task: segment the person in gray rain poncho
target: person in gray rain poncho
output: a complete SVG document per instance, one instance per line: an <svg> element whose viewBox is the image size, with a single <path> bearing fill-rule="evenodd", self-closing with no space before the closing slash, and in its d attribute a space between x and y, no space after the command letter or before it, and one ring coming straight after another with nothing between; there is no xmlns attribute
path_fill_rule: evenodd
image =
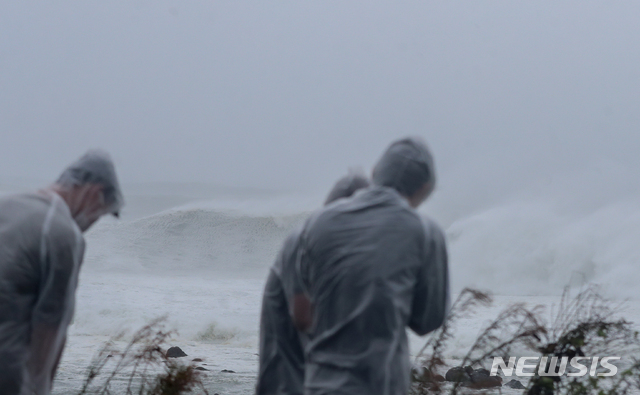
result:
<svg viewBox="0 0 640 395"><path fill-rule="evenodd" d="M82 234L102 215L111 214L118 216L123 200L111 159L103 151L90 151L67 168L53 185L36 193L2 197L0 201L0 392L5 395L48 394L65 344L67 329L72 319L79 271L85 246Z"/></svg>
<svg viewBox="0 0 640 395"><path fill-rule="evenodd" d="M309 338L306 347L304 395L344 394L381 395L408 394L411 368L406 331L407 326L421 336L441 326L448 310L449 296L447 257L444 234L435 223L418 215L415 210L431 193L435 185L434 165L430 152L421 139L407 138L391 144L374 168L372 179L374 185L350 199L328 206L311 216L302 229L297 266L301 280L311 304L311 321L303 314L294 314L294 321L305 330Z"/></svg>
<svg viewBox="0 0 640 395"><path fill-rule="evenodd" d="M304 364L303 343L305 339L303 335L299 334L292 320L291 315L296 304L300 308L305 309L307 304L298 281L295 266L300 229L296 229L287 238L270 271L264 291L260 325L260 342L258 379L256 389L257 395L303 395ZM369 186L369 182L365 176L353 172L338 180L326 198L325 205L329 204L339 199L349 197L359 190Z"/></svg>

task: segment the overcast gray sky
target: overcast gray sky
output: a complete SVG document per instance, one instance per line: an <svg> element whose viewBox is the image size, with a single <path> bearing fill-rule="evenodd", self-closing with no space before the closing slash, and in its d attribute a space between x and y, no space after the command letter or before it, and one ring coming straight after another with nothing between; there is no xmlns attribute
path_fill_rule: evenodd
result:
<svg viewBox="0 0 640 395"><path fill-rule="evenodd" d="M596 163L605 163L604 179L611 168L624 178L637 173L640 117L640 6L637 2L547 1L246 1L82 1L54 2L0 2L0 179L50 179L87 148L102 147L113 153L122 181L195 181L236 186L306 189L325 188L349 166L361 164L368 170L390 141L406 134L422 135L434 149L442 186L450 195L502 191L575 173Z"/></svg>

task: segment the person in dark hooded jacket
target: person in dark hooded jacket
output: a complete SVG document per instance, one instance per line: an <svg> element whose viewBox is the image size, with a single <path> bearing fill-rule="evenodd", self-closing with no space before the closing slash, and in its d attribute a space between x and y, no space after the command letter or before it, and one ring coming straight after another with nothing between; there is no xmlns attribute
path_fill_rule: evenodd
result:
<svg viewBox="0 0 640 395"><path fill-rule="evenodd" d="M304 314L294 314L294 320L307 336L304 391L304 395L402 395L408 393L410 382L410 364L406 326L422 336L442 325L448 311L449 295L447 255L444 234L436 223L418 214L415 209L433 192L436 179L432 157L425 143L420 138L405 138L391 144L374 168L372 179L374 185L350 199L335 203L317 212L305 223L300 237L297 267L300 283L310 302L311 320Z"/></svg>
<svg viewBox="0 0 640 395"><path fill-rule="evenodd" d="M298 280L295 266L300 229L296 229L286 239L274 265L271 269L266 283L263 297L260 326L259 369L256 390L257 395L303 395L304 363L303 344L306 340L304 335L298 332L291 317L295 307L305 310L309 305ZM350 197L357 191L370 186L367 177L351 171L348 175L338 180L326 198L324 205L328 205L340 199Z"/></svg>

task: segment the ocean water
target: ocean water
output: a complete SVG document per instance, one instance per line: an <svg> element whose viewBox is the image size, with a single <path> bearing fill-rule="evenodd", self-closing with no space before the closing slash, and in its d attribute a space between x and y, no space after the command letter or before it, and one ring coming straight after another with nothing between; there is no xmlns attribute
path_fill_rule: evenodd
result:
<svg viewBox="0 0 640 395"><path fill-rule="evenodd" d="M106 341L123 331L129 334L157 317L166 316L166 326L178 332L170 343L183 349L189 356L184 359L202 358L203 380L211 394L252 394L257 368L258 326L261 297L266 275L285 236L323 201L322 195L302 195L246 190L221 190L205 186L165 185L140 185L127 190L128 205L121 220L105 218L86 234L87 249L78 288L76 312L54 387L54 394L74 394L80 389L90 362ZM631 201L600 205L590 210L571 211L551 202L522 200L470 211L444 219L438 217L438 207L428 205L422 210L439 219L446 231L449 245L451 278L454 294L470 285L496 294L493 306L483 308L460 323L446 355L454 361L462 357L481 329L505 307L517 302L551 308L558 303L563 287L569 284L577 288L592 283L600 284L606 295L617 301L627 300L626 319L640 322L640 304L636 300L640 255L640 207ZM426 340L410 334L411 350L415 355Z"/></svg>
<svg viewBox="0 0 640 395"><path fill-rule="evenodd" d="M156 186L129 191L121 220L104 218L86 234L87 249L80 278L74 322L70 327L67 346L55 381L53 394L73 394L81 388L91 361L105 342L121 332L126 334L116 345L124 347L129 334L159 317L166 316L165 327L177 331L170 344L181 347L188 355L185 362L197 357L204 361L198 365L209 370L201 374L211 394L247 394L252 392L256 380L259 313L266 274L287 234L318 204L315 196L294 196L258 191L220 191L201 186ZM126 383L122 380L114 383L114 390L123 389Z"/></svg>

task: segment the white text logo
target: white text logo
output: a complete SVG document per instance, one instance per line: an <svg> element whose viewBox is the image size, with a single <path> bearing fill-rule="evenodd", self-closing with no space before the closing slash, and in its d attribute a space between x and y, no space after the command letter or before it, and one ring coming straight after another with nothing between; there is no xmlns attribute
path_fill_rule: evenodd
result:
<svg viewBox="0 0 640 395"><path fill-rule="evenodd" d="M622 359L619 357L575 357L569 360L569 357L545 357L510 357L506 363L502 357L494 357L490 373L491 376L496 376L499 368L505 377L512 377L514 370L517 377L531 377L535 375L537 369L538 376L562 376L566 374L569 377L581 377L586 375L587 373L591 376L614 376L617 372L617 367L609 362ZM569 365L570 369L566 369Z"/></svg>

